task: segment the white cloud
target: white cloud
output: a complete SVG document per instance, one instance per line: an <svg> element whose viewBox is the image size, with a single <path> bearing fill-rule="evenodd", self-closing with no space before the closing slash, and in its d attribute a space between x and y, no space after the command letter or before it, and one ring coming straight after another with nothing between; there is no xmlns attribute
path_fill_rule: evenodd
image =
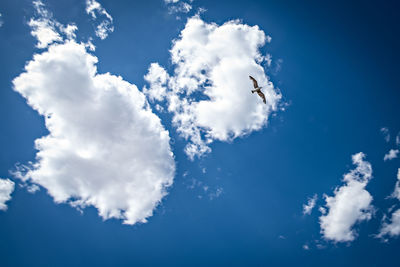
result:
<svg viewBox="0 0 400 267"><path fill-rule="evenodd" d="M397 149L390 149L390 151L386 154L384 156L384 161L390 160L394 159L398 157L399 150Z"/></svg>
<svg viewBox="0 0 400 267"><path fill-rule="evenodd" d="M188 13L192 8L192 7L189 3L177 0L164 0L164 3L168 6L168 10L170 14L177 13ZM192 2L191 0L190 2ZM199 11L200 13L200 10Z"/></svg>
<svg viewBox="0 0 400 267"><path fill-rule="evenodd" d="M66 26L61 24L52 18L52 14L46 10L44 4L39 0L33 2L38 18L31 18L28 24L31 28L31 35L35 37L38 41L36 47L43 49L47 47L51 44L55 42L59 42L63 41L61 34L65 34L68 39L75 38L75 32L77 28L74 24L70 24Z"/></svg>
<svg viewBox="0 0 400 267"><path fill-rule="evenodd" d="M101 6L101 4L94 0L86 0L86 12L91 16L93 20L95 20L99 17L103 16L104 18L96 27L95 33L99 38L103 40L107 38L109 33L114 31L113 20L113 19L109 13Z"/></svg>
<svg viewBox="0 0 400 267"><path fill-rule="evenodd" d="M2 15L0 12L0 28L3 24Z"/></svg>
<svg viewBox="0 0 400 267"><path fill-rule="evenodd" d="M353 241L356 237L356 233L353 227L357 222L361 222L371 218L373 211L373 207L371 204L373 198L365 188L372 176L372 168L370 163L364 160L365 155L361 152L352 156L353 163L357 167L344 175L343 180L346 184L334 190L334 196L330 197L325 195L326 207L329 210L327 214L320 217L321 232L325 239L331 240L337 242Z"/></svg>
<svg viewBox="0 0 400 267"><path fill-rule="evenodd" d="M398 133L396 137L396 145L400 145L400 133Z"/></svg>
<svg viewBox="0 0 400 267"><path fill-rule="evenodd" d="M383 126L380 130L386 142L389 142L390 140L390 133L388 128L384 127Z"/></svg>
<svg viewBox="0 0 400 267"><path fill-rule="evenodd" d="M392 213L392 217L390 218L390 222L386 222L384 221L378 235L376 235L376 237L381 238L383 238L388 235L392 237L395 237L400 235L400 209L399 209ZM385 221L386 217L384 217L384 219Z"/></svg>
<svg viewBox="0 0 400 267"><path fill-rule="evenodd" d="M308 199L308 200L307 204L303 204L303 214L306 215L310 215L312 211L315 206L317 198L318 198L317 194L316 193L313 197L309 198Z"/></svg>
<svg viewBox="0 0 400 267"><path fill-rule="evenodd" d="M7 210L7 207L6 202L10 200L11 198L11 193L14 191L15 183L8 179L1 179L0 177L0 210L4 210L3 211Z"/></svg>
<svg viewBox="0 0 400 267"><path fill-rule="evenodd" d="M389 223L387 222L383 222L382 226L378 235L377 236L378 238L382 238L387 235L392 236L390 237L395 237L400 235L400 209L398 209L394 212L393 212Z"/></svg>
<svg viewBox="0 0 400 267"><path fill-rule="evenodd" d="M97 58L86 51L85 44L78 44L73 39L61 44L50 45L48 51L35 55L25 68L25 72L13 80L14 89L24 97L29 105L44 117L49 134L34 141L37 151L36 162L15 172L16 176L24 181L39 185L46 189L57 203L67 203L78 208L93 206L97 208L100 216L105 219L114 218L122 219L125 224L133 224L137 222L145 222L166 194L166 188L172 184L175 169L175 165L169 142L169 134L163 127L159 119L150 109L144 94L139 91L136 86L125 81L121 77L108 74L98 74L96 68Z"/></svg>
<svg viewBox="0 0 400 267"><path fill-rule="evenodd" d="M173 113L173 123L180 135L190 142L184 150L191 159L210 151L209 144L215 140L230 141L266 126L270 114L277 109L277 105L281 97L265 73L261 63L264 58L259 52L259 48L263 46L267 39L265 33L256 26L249 26L237 20L228 22L220 26L213 23L206 23L197 15L188 20L178 39L173 41L173 46L170 52L175 74L168 76L165 71L156 63L151 65L146 79L150 84L150 89L144 89L145 93L152 99L160 100L157 96L166 98L169 112ZM254 76L263 90L268 104L264 105L257 95L251 93L252 85L248 75Z"/></svg>
<svg viewBox="0 0 400 267"><path fill-rule="evenodd" d="M192 8L193 7L189 4L185 2L180 2L178 3L174 2L177 4L169 6L170 7L168 9L170 13L188 13Z"/></svg>
<svg viewBox="0 0 400 267"><path fill-rule="evenodd" d="M386 221L387 217L388 216L384 215L383 220L383 221L379 234L375 237L382 238L383 238L388 235L392 237L395 237L400 235L400 209L398 209L392 213L391 218L389 222ZM394 191L390 197L399 199L400 201L400 169L399 167L397 174L397 180L396 182ZM392 208L391 209L390 207L389 212L391 212Z"/></svg>
<svg viewBox="0 0 400 267"><path fill-rule="evenodd" d="M391 196L391 197L396 198L399 200L400 200L400 168L398 169L397 178L397 182L396 182L394 191Z"/></svg>
<svg viewBox="0 0 400 267"><path fill-rule="evenodd" d="M167 96L167 91L166 84L169 78L169 76L165 69L161 67L158 63L152 63L149 68L148 72L144 77L145 80L150 84L150 88L148 89L145 87L143 91L149 98L152 101L156 100L161 101Z"/></svg>
<svg viewBox="0 0 400 267"><path fill-rule="evenodd" d="M33 194L40 190L40 187L35 184L27 186L27 191L32 194Z"/></svg>

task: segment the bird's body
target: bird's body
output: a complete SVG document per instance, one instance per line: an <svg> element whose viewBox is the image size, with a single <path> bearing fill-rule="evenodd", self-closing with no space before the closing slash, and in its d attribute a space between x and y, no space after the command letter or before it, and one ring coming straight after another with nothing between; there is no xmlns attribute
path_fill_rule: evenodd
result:
<svg viewBox="0 0 400 267"><path fill-rule="evenodd" d="M259 87L257 81L251 76L248 77L253 81L253 85L255 89L250 91L253 92L251 93L257 92L257 93L262 99L264 104L266 104L266 100L265 96L261 90L262 87Z"/></svg>

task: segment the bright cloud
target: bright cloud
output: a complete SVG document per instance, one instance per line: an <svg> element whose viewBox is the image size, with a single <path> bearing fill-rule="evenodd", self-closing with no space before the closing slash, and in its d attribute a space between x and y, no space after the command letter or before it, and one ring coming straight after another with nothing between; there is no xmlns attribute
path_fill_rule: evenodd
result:
<svg viewBox="0 0 400 267"><path fill-rule="evenodd" d="M156 100L161 101L167 96L167 90L166 86L168 79L169 81L169 76L165 69L161 67L158 63L152 63L149 68L147 73L144 78L150 85L150 89L144 88L143 92L147 95L150 100L152 101Z"/></svg>
<svg viewBox="0 0 400 267"><path fill-rule="evenodd" d="M270 114L277 109L277 105L281 97L267 77L261 64L264 58L258 50L266 43L267 37L263 31L257 26L249 26L238 21L230 21L220 26L213 23L206 23L197 15L188 20L178 39L174 40L171 51L171 58L174 65L174 75L167 75L165 70L156 63L152 64L146 77L150 87L143 90L151 99L159 100L164 97L167 101L168 111L173 114L173 124L182 137L189 141L185 149L188 156L192 159L210 151L209 144L215 140L230 141L266 126ZM252 85L248 75L254 76L258 81L266 97L267 105L263 104L257 95L251 94Z"/></svg>
<svg viewBox="0 0 400 267"><path fill-rule="evenodd" d="M7 207L6 202L10 200L11 199L11 195L14 190L15 184L11 180L7 179L1 179L0 177L0 210L4 210L3 211L7 210Z"/></svg>
<svg viewBox="0 0 400 267"><path fill-rule="evenodd" d="M310 215L312 211L315 206L317 198L318 198L317 194L316 193L313 197L309 198L308 199L308 200L307 204L303 204L303 214L306 215Z"/></svg>
<svg viewBox="0 0 400 267"><path fill-rule="evenodd" d="M376 236L379 238L383 238L383 237L388 235L393 237L398 236L400 235L400 209L398 209L392 213L391 217L389 222L385 221L387 217L385 214L383 221L384 221L382 225L379 234ZM397 178L397 183L396 181L394 192L392 193L391 197L396 198L400 201L400 168L398 169Z"/></svg>
<svg viewBox="0 0 400 267"><path fill-rule="evenodd" d="M370 163L364 160L365 156L362 152L352 155L352 161L357 167L344 175L343 180L346 184L334 190L334 196L330 197L325 195L327 214L321 216L320 219L321 232L326 239L338 242L354 241L356 233L353 227L357 222L361 222L371 218L373 211L373 207L371 204L373 198L365 188L372 176L372 168Z"/></svg>
<svg viewBox="0 0 400 267"><path fill-rule="evenodd" d="M393 212L391 217L390 222L383 222L382 226L378 235L376 236L379 238L383 238L383 237L388 235L392 237L395 237L400 235L400 209L398 209L394 212Z"/></svg>
<svg viewBox="0 0 400 267"><path fill-rule="evenodd" d="M398 157L399 150L397 149L390 149L390 151L386 154L384 156L384 161L390 160L394 159Z"/></svg>
<svg viewBox="0 0 400 267"><path fill-rule="evenodd" d="M29 105L43 115L50 134L35 141L37 151L37 162L24 173L20 173L19 177L46 188L57 203L67 202L74 206L84 207L91 205L95 206L103 218L122 218L127 225L145 221L166 193L166 188L172 184L174 173L174 160L169 144L169 134L162 126L160 120L149 108L144 95L138 91L137 87L116 76L109 74L97 74L96 67L97 58L87 53L83 44L78 44L74 41L68 41L63 44L50 45L49 51L34 56L33 60L28 63L23 73L13 81L15 90L25 97Z"/></svg>
<svg viewBox="0 0 400 267"><path fill-rule="evenodd" d="M2 15L0 12L0 28L3 24Z"/></svg>
<svg viewBox="0 0 400 267"><path fill-rule="evenodd" d="M101 6L101 4L94 0L87 0L86 3L86 11L92 18L94 20L98 19L98 17L104 17L104 19L96 26L96 30L95 32L98 37L103 40L107 38L109 33L114 31L113 20L113 19L109 13Z"/></svg>
<svg viewBox="0 0 400 267"><path fill-rule="evenodd" d="M160 120L151 110L144 94L139 91L136 86L125 81L121 77L109 74L98 74L96 66L98 59L87 52L85 43L78 43L73 39L49 45L48 51L34 55L33 59L25 65L25 71L13 80L14 89L24 97L29 105L44 117L49 134L35 141L35 148L38 150L35 163L20 166L14 174L24 182L44 187L57 203L67 203L80 209L89 206L97 207L100 216L105 219L114 218L122 219L125 224L133 224L145 221L167 193L167 188L172 184L175 171L175 164L169 141L169 133L163 127Z"/></svg>
<svg viewBox="0 0 400 267"><path fill-rule="evenodd" d="M400 168L398 169L397 178L397 183L396 181L394 192L392 193L392 197L397 199L400 200Z"/></svg>
<svg viewBox="0 0 400 267"><path fill-rule="evenodd" d="M54 42L60 42L63 40L62 35L63 33L68 39L75 38L75 33L74 33L77 29L76 25L72 24L65 26L61 24L52 18L52 14L46 10L44 4L39 0L33 2L38 18L31 18L28 24L31 28L31 33L38 41L36 47L42 49L47 47Z"/></svg>

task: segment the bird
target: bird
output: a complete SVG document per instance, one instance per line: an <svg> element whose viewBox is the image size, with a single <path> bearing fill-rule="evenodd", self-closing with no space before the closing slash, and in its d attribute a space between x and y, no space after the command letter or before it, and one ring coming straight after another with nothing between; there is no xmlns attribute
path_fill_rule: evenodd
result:
<svg viewBox="0 0 400 267"><path fill-rule="evenodd" d="M257 82L256 79L251 76L248 77L253 81L253 85L255 89L250 91L253 92L251 93L257 92L257 93L262 99L264 104L266 104L266 100L265 96L261 90L262 87L259 87Z"/></svg>

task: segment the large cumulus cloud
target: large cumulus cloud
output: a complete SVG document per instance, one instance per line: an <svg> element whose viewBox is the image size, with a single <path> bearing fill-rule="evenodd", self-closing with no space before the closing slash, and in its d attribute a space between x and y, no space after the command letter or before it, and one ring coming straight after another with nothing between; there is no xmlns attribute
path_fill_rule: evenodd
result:
<svg viewBox="0 0 400 267"><path fill-rule="evenodd" d="M73 40L68 40L62 43L50 45L49 50L35 56L27 64L24 72L13 80L14 89L26 99L28 104L44 117L49 134L34 141L37 151L36 162L17 171L15 175L21 179L44 187L57 203L66 203L80 207L93 206L97 208L101 217L122 219L126 224L133 224L137 222L145 222L166 193L166 188L172 184L175 168L174 160L169 143L169 134L163 127L159 119L151 110L144 95L133 85L115 75L97 73L96 64L98 59L87 52L84 44L80 44Z"/></svg>
<svg viewBox="0 0 400 267"><path fill-rule="evenodd" d="M173 115L173 123L179 133L189 141L185 151L191 159L210 151L209 144L215 140L229 141L259 129L265 126L272 111L276 110L281 96L272 83L266 75L262 66L263 56L259 50L270 38L257 26L249 26L236 20L220 25L204 22L198 15L188 19L185 27L181 32L179 38L173 41L173 45L170 51L174 70L172 75L168 74L165 69L157 63L150 64L149 72L145 77L149 84L148 88L144 88L144 92L153 100L166 100L168 109ZM248 75L254 76L262 87L268 103L263 104L257 95L251 94L252 85Z"/></svg>

